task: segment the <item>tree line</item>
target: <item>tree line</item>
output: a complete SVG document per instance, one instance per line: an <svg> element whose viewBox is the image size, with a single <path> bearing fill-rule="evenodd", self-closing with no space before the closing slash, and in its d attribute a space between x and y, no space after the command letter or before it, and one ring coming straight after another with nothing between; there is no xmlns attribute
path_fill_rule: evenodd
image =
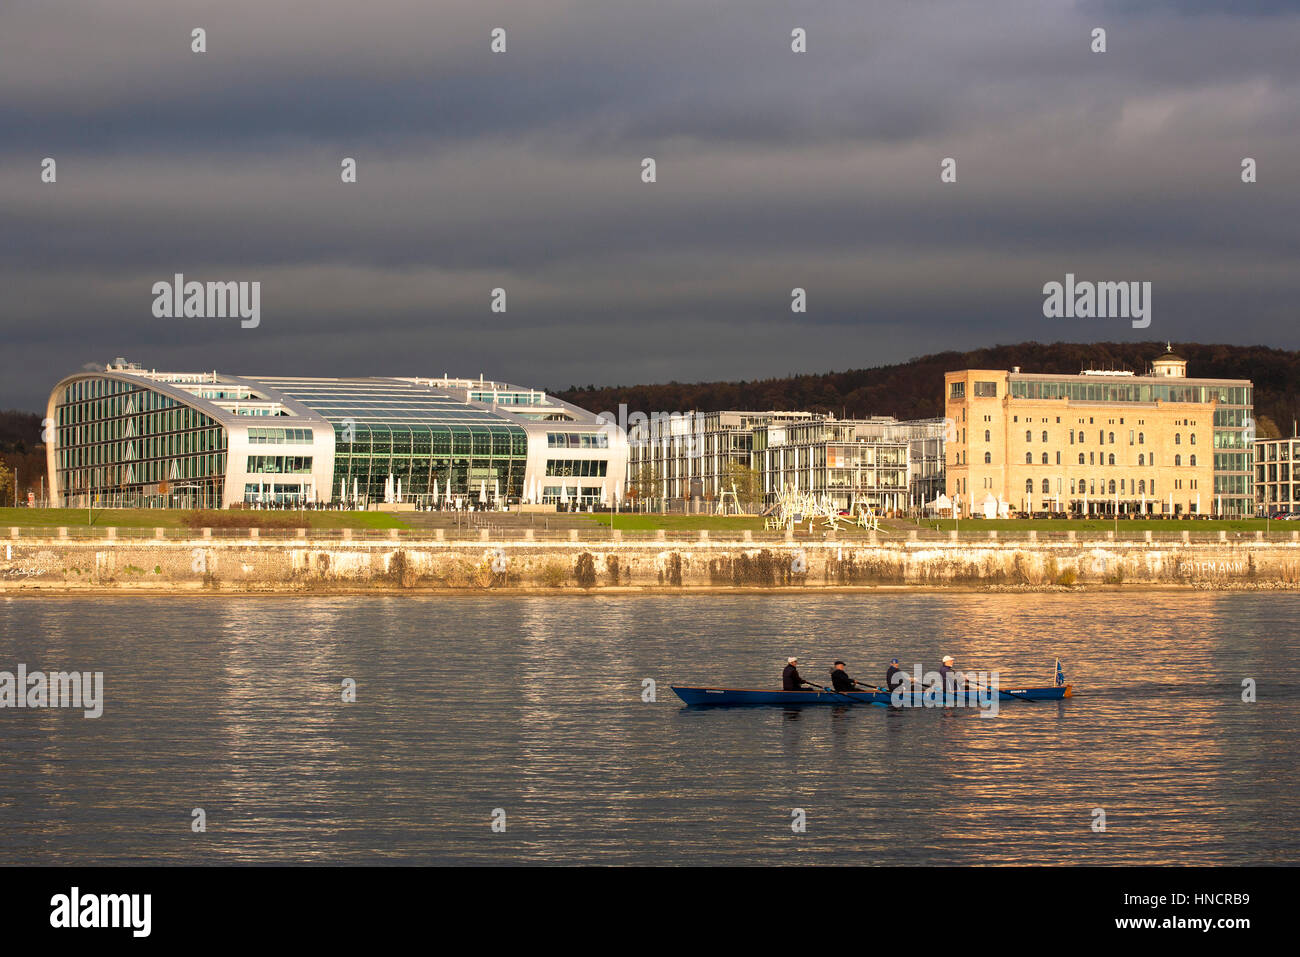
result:
<svg viewBox="0 0 1300 957"><path fill-rule="evenodd" d="M900 363L869 368L768 379L603 387L574 385L551 394L594 412L615 411L622 402L635 411L650 412L796 410L854 418L890 414L902 420L943 416L943 373L969 368L1008 369L1018 365L1025 373L1076 374L1087 368L1146 372L1152 360L1166 351L1164 342L1041 343L1029 342L962 352L950 351L922 356ZM1189 378L1252 379L1258 431L1262 437L1291 433L1293 420L1300 418L1300 352L1257 346L1175 344L1174 351L1187 360Z"/></svg>

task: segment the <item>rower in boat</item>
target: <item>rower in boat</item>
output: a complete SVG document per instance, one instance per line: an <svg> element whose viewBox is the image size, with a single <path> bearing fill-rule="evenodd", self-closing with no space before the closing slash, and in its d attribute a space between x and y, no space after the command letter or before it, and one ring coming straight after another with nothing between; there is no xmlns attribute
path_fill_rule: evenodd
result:
<svg viewBox="0 0 1300 957"><path fill-rule="evenodd" d="M940 687L946 692L950 687L957 692L969 691L968 685L963 674L952 667L955 663L954 657L950 655L945 655L942 660L942 664L939 670L940 682Z"/></svg>
<svg viewBox="0 0 1300 957"><path fill-rule="evenodd" d="M832 686L835 691L840 692L863 690L871 690L861 688L855 680L850 677L845 669L847 665L841 660L836 660L831 672Z"/></svg>
<svg viewBox="0 0 1300 957"><path fill-rule="evenodd" d="M899 666L899 659L893 658L886 672L885 690L892 692L897 684L905 679L905 674Z"/></svg>
<svg viewBox="0 0 1300 957"><path fill-rule="evenodd" d="M782 685L784 691L799 691L812 686L801 677L797 668L798 658L792 656L787 659L787 664L783 670Z"/></svg>

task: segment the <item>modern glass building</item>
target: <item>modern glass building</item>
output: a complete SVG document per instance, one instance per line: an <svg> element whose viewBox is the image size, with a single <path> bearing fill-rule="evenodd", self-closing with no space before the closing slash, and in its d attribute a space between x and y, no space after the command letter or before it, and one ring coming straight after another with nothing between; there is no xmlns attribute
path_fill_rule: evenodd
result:
<svg viewBox="0 0 1300 957"><path fill-rule="evenodd" d="M773 502L785 491L813 493L818 499L829 499L837 508L848 509L862 503L877 511L900 511L909 506L910 454L914 423L902 423L887 417L857 420L837 420L826 415L806 422L774 422L757 428L754 440L754 458L763 479L764 501ZM942 422L935 428L941 442Z"/></svg>
<svg viewBox="0 0 1300 957"><path fill-rule="evenodd" d="M1291 437L1283 438L1257 439L1254 444L1254 459L1256 471L1256 497L1257 507L1261 514L1270 516L1280 514L1300 514L1300 433L1296 433Z"/></svg>
<svg viewBox="0 0 1300 957"><path fill-rule="evenodd" d="M885 416L854 420L837 420L833 416L800 411L725 411L652 416L629 426L629 482L643 497L660 500L670 509L687 508L692 497L712 502L734 482L737 467L754 471L763 503L772 504L785 491L809 492L832 501L842 509L860 502L881 510L898 510L927 501L942 487L944 426L943 419L902 422Z"/></svg>
<svg viewBox="0 0 1300 957"><path fill-rule="evenodd" d="M53 500L61 505L219 507L246 504L344 503L357 507L388 503L494 506L525 502L588 505L620 498L628 451L621 434L588 412L538 391L483 379L423 378L308 378L235 376L216 373L170 373L146 370L119 360L102 371L76 373L54 387L47 414L55 424L55 440L46 447Z"/></svg>

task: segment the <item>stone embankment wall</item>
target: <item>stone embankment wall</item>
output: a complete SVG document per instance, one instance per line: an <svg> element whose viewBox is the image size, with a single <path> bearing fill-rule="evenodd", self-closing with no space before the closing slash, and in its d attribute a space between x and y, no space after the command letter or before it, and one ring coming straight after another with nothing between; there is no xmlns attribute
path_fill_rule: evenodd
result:
<svg viewBox="0 0 1300 957"><path fill-rule="evenodd" d="M384 590L502 590L595 591L621 589L906 587L1061 588L1111 585L1229 588L1300 588L1300 542L1168 543L1098 541L1010 542L914 541L877 544L837 542L633 541L458 541L220 540L197 537L185 540L84 540L47 538L0 541L0 593L152 591L309 592Z"/></svg>

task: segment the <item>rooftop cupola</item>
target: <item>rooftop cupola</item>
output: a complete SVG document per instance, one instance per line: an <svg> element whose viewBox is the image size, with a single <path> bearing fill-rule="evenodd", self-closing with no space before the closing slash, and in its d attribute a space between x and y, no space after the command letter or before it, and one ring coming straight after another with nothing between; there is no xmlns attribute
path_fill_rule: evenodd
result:
<svg viewBox="0 0 1300 957"><path fill-rule="evenodd" d="M1157 377L1186 378L1187 360L1173 352L1171 343L1166 343L1166 352L1154 360L1152 364L1152 374Z"/></svg>

